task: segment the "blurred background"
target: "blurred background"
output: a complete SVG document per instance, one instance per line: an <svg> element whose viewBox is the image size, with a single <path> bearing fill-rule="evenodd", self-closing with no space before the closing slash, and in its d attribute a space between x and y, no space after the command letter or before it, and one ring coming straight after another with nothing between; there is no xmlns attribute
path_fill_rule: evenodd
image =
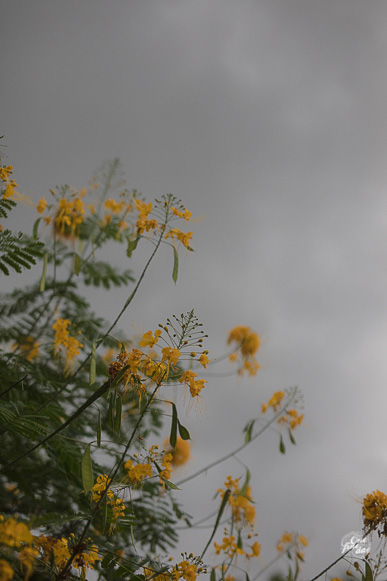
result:
<svg viewBox="0 0 387 581"><path fill-rule="evenodd" d="M255 378L211 377L203 393L202 412L185 414L184 397L178 399L181 418L193 437L191 462L176 475L177 481L241 444L243 427L276 390L298 385L304 396L305 424L294 432L298 444L280 455L278 434L269 430L239 456L185 485L179 497L197 521L214 509L213 496L228 474L244 476L244 463L250 466L262 561L249 563L251 578L275 555L275 544L285 530L298 531L309 539L302 579L310 578L341 553L340 539L351 530L361 530L361 496L378 488L387 493L385 416L386 412L387 286L387 76L387 2L381 0L197 0L90 1L18 0L1 4L2 76L0 95L5 164L12 164L19 191L36 202L57 184L84 188L101 162L117 156L123 161L129 189L136 188L149 200L172 191L199 220L192 224L194 253L181 253L178 284L172 282L173 253L163 249L119 326L128 334L153 329L168 316L194 309L208 336L210 358L225 353L227 334L235 325L250 325L263 341L257 357L262 367ZM130 291L93 291L91 298L96 310L111 322ZM19 205L12 215L10 227L31 230L38 213L33 207ZM144 244L129 262L123 248L114 254L116 262L138 274L151 249ZM210 531L184 532L178 551L200 553ZM1 282L2 292L40 276L40 267L33 273ZM218 370L226 373L231 369L226 361Z"/></svg>

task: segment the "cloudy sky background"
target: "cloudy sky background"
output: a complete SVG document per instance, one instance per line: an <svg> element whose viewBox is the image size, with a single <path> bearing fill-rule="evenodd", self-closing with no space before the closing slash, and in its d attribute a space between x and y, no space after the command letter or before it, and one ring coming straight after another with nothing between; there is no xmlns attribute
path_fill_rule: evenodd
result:
<svg viewBox="0 0 387 581"><path fill-rule="evenodd" d="M245 0L41 1L1 2L2 74L0 98L7 156L20 190L36 201L55 185L85 186L101 162L119 155L125 169L129 189L136 188L149 200L172 191L196 217L204 218L193 225L195 253L182 260L176 288L171 279L172 255L164 249L121 325L130 335L136 328L153 329L168 316L194 308L209 335L210 356L223 354L228 331L237 324L251 325L261 336L263 344L258 356L262 367L256 379L212 378L204 393L206 409L198 418L193 411L185 418L183 399L178 400L182 416L193 437L193 460L180 476L185 476L240 443L242 428L274 391L298 384L304 395L306 424L296 432L297 446L280 456L277 434L268 432L239 457L251 467L259 536L266 562L273 556L275 542L285 529L299 531L311 540L302 577L309 578L340 554L340 540L345 533L361 528L360 506L354 499L378 488L387 492L386 410L387 290L387 76L387 3L383 0ZM201 518L210 510L213 493L227 474L243 475L243 467L233 460L187 485L182 495L190 512ZM111 321L125 293L93 293L95 307ZM29 206L14 211L12 226L33 225L36 213ZM180 550L202 552L202 535L184 535ZM149 249L144 248L132 262L138 274ZM117 261L126 268L124 248ZM251 563L250 572L253 577L261 566Z"/></svg>

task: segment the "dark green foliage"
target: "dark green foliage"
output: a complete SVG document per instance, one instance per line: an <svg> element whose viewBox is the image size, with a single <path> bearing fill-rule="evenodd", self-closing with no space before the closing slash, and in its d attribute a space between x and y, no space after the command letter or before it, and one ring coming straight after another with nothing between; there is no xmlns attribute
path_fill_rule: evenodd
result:
<svg viewBox="0 0 387 581"><path fill-rule="evenodd" d="M130 270L126 270L121 273L117 272L117 268L112 267L109 263L101 261L97 262L91 262L86 264L82 271L84 284L88 286L91 285L98 287L102 285L105 289L109 289L113 285L117 287L121 286L125 286L130 282L135 282Z"/></svg>
<svg viewBox="0 0 387 581"><path fill-rule="evenodd" d="M7 277L10 273L10 269L20 274L25 269L29 269L36 264L36 257L41 257L43 254L44 244L41 242L28 237L20 232L15 234L9 230L0 231L0 269Z"/></svg>

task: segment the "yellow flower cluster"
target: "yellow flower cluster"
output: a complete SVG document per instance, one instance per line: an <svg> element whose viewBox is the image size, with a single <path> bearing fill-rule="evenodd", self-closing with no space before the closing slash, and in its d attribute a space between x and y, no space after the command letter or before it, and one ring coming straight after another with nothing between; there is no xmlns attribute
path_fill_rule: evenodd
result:
<svg viewBox="0 0 387 581"><path fill-rule="evenodd" d="M177 581L184 578L187 581L195 581L198 575L208 572L203 566L201 561L191 553L190 555L182 554L185 559L173 566L170 570L158 575L155 575L155 571L146 567L143 567L145 580L152 578L155 581Z"/></svg>
<svg viewBox="0 0 387 581"><path fill-rule="evenodd" d="M4 515L0 515L0 544L11 549L20 551L18 556L20 563L25 567L25 579L28 580L34 568L36 559L39 555L39 551L32 546L34 538L26 524L18 521L14 518L5 519ZM5 559L0 559L0 579L8 580L13 579L14 571L9 562Z"/></svg>
<svg viewBox="0 0 387 581"><path fill-rule="evenodd" d="M253 501L251 494L251 488L249 485L245 491L240 490L238 477L234 479L229 475L224 483L225 489L217 489L223 500L226 490L230 490L230 495L228 499L228 502L232 509L233 516L236 523L244 521L251 526L254 526L255 516L256 513L255 508L252 503Z"/></svg>
<svg viewBox="0 0 387 581"><path fill-rule="evenodd" d="M189 232L185 233L179 229L175 228L174 228L172 229L171 229L166 233L165 238L166 239L170 238L175 239L182 243L187 249L190 249L190 242L192 238L193 232Z"/></svg>
<svg viewBox="0 0 387 581"><path fill-rule="evenodd" d="M302 561L304 560L304 555L303 548L308 547L308 542L305 536L296 534L293 534L286 531L278 542L276 546L277 551L281 553L285 553L292 549L296 558Z"/></svg>
<svg viewBox="0 0 387 581"><path fill-rule="evenodd" d="M54 349L56 354L64 350L65 360L65 369L68 370L76 357L80 354L80 349L84 347L78 340L70 335L67 328L72 324L68 319L59 318L52 327L55 332L54 341Z"/></svg>
<svg viewBox="0 0 387 581"><path fill-rule="evenodd" d="M172 455L171 465L175 468L181 466L187 462L190 458L191 453L190 446L189 442L179 437L177 437L176 445L175 448L171 448L166 450ZM166 440L163 445L167 448L170 441Z"/></svg>
<svg viewBox="0 0 387 581"><path fill-rule="evenodd" d="M261 409L262 413L266 413L267 409L271 407L275 413L280 406L281 406L283 398L285 397L285 393L282 391L276 391L270 399L267 404L262 404L262 405Z"/></svg>
<svg viewBox="0 0 387 581"><path fill-rule="evenodd" d="M27 337L23 337L19 338L18 342L12 345L12 350L17 350L29 361L31 361L39 356L39 343L33 339L34 338L29 336Z"/></svg>
<svg viewBox="0 0 387 581"><path fill-rule="evenodd" d="M58 212L54 221L57 230L63 237L73 237L83 221L85 212L84 208L84 204L80 197L75 197L72 201L65 198L62 198L59 202Z"/></svg>
<svg viewBox="0 0 387 581"><path fill-rule="evenodd" d="M158 468L158 476L164 487L164 480L169 480L171 476L173 455L169 452L164 451L159 454L158 445L154 445L149 448L146 458L145 457L146 462L137 462L136 464L130 459L124 464L124 468L128 471L127 475L130 482L135 486L141 483L147 478L153 477L153 465L157 465L161 462L162 470ZM139 457L135 453L134 458Z"/></svg>
<svg viewBox="0 0 387 581"><path fill-rule="evenodd" d="M387 535L387 495L379 490L376 490L364 497L362 510L363 520L365 529L369 531L377 529L379 525L383 525L382 534Z"/></svg>
<svg viewBox="0 0 387 581"><path fill-rule="evenodd" d="M121 517L125 516L125 504L123 499L117 497L110 488L107 492L107 503L113 511L113 516L115 520ZM111 481L106 474L97 476L96 482L91 490L92 495L91 498L92 501L97 504L100 500L103 493L107 486Z"/></svg>
<svg viewBox="0 0 387 581"><path fill-rule="evenodd" d="M296 426L301 425L301 424L304 418L304 414L299 414L297 410L295 409L286 410L286 413L277 420L278 424L283 424L287 425L292 431Z"/></svg>
<svg viewBox="0 0 387 581"><path fill-rule="evenodd" d="M185 221L189 221L192 216L192 213L183 207L182 210L178 210L177 208L173 207L171 207L171 210L174 215L180 218L184 218Z"/></svg>
<svg viewBox="0 0 387 581"><path fill-rule="evenodd" d="M135 200L135 204L136 208L139 213L138 218L136 223L137 229L137 233L141 234L145 231L151 233L159 228L159 225L156 219L149 220L148 217L152 211L153 207L151 202L147 204L140 200Z"/></svg>
<svg viewBox="0 0 387 581"><path fill-rule="evenodd" d="M256 541L250 546L251 552L246 551L240 546L237 544L236 537L232 535L228 535L227 529L225 529L225 536L223 537L222 544L214 543L215 548L217 556L221 552L225 553L226 556L231 559L238 555L243 555L248 559L260 556L261 545Z"/></svg>
<svg viewBox="0 0 387 581"><path fill-rule="evenodd" d="M238 326L230 331L227 342L229 344L236 344L236 349L229 357L229 361L239 361L238 375L243 375L246 371L251 376L255 376L260 366L256 359L255 355L260 346L260 340L258 335L247 326Z"/></svg>
<svg viewBox="0 0 387 581"><path fill-rule="evenodd" d="M15 194L14 190L17 186L17 184L14 180L10 179L10 176L13 172L13 166L9 165L10 166L0 166L0 180L5 184L5 188L3 192L3 198L6 199L11 197Z"/></svg>
<svg viewBox="0 0 387 581"><path fill-rule="evenodd" d="M175 566L172 572L172 580L176 581L182 578L188 581L195 581L197 577L198 573L198 569L197 564L191 563L187 560L183 560Z"/></svg>
<svg viewBox="0 0 387 581"><path fill-rule="evenodd" d="M290 410L285 410L283 415L277 419L277 424L288 426L291 431L297 426L301 424L304 418L304 414L300 414L296 409L288 409ZM277 412L281 407L285 394L282 390L275 392L266 404L262 404L261 409L262 413L265 414L269 408L272 408L273 412Z"/></svg>
<svg viewBox="0 0 387 581"><path fill-rule="evenodd" d="M91 540L78 546L73 533L69 539L64 538L60 539L43 535L36 539L35 543L41 550L43 554L43 561L48 564L52 558L59 571L64 568L73 551L75 550L75 556L71 566L81 570L84 576L86 569L93 569L96 561L102 559L98 554L98 549L95 544L91 544Z"/></svg>
<svg viewBox="0 0 387 581"><path fill-rule="evenodd" d="M139 349L134 348L129 352L123 351L117 355L116 360L109 365L109 375L112 380L117 376L124 367L128 367L122 379L125 386L137 387L139 396L145 392L147 378L156 384L160 384L167 381L171 367L175 368L181 356L181 351L174 347L167 346L161 349L161 361L155 361L150 355L145 353ZM197 374L191 370L187 370L179 377L179 382L188 385L192 398L197 397L205 386L206 380L202 379L197 379ZM159 328L153 332L150 330L143 334L142 338L139 342L139 346L145 348L153 348L158 342L162 333ZM203 367L206 367L208 362L208 351L204 351L201 355L198 360ZM196 357L196 353L191 353L191 355Z"/></svg>
<svg viewBox="0 0 387 581"><path fill-rule="evenodd" d="M134 465L132 460L130 459L124 464L124 468L128 471L128 477L131 483L135 486L141 483L147 478L151 478L153 475L153 469L151 464L147 463L142 464L140 463Z"/></svg>
<svg viewBox="0 0 387 581"><path fill-rule="evenodd" d="M208 382L203 379L196 380L197 374L191 370L186 370L182 375L179 380L180 383L185 383L189 387L190 393L192 398L199 396L200 392L205 386L204 384Z"/></svg>
<svg viewBox="0 0 387 581"><path fill-rule="evenodd" d="M108 374L112 380L117 376L124 367L128 367L122 378L122 382L127 390L128 387L137 389L137 395L142 396L146 391L146 387L149 380L159 386L168 379L168 365L162 362L155 361L150 357L139 349L133 348L130 352L124 351L118 354L115 361L111 362L108 369Z"/></svg>

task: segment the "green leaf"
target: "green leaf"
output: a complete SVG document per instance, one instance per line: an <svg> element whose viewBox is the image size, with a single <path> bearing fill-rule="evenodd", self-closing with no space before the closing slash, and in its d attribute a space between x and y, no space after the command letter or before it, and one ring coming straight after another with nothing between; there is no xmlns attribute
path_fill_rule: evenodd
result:
<svg viewBox="0 0 387 581"><path fill-rule="evenodd" d="M96 342L94 341L92 345L91 359L90 364L90 378L89 382L91 386L94 384L96 380Z"/></svg>
<svg viewBox="0 0 387 581"><path fill-rule="evenodd" d="M139 236L138 234L134 240L127 239L128 243L126 254L130 259L132 255L132 252L136 249L138 242L140 238L140 234Z"/></svg>
<svg viewBox="0 0 387 581"><path fill-rule="evenodd" d="M290 428L288 428L289 436L289 438L292 444L295 445L296 445L296 441L295 441L294 437Z"/></svg>
<svg viewBox="0 0 387 581"><path fill-rule="evenodd" d="M248 444L251 440L252 436L252 432L255 422L255 420L252 420L246 425L243 431L245 432L245 444Z"/></svg>
<svg viewBox="0 0 387 581"><path fill-rule="evenodd" d="M114 426L114 430L119 434L120 432L122 416L122 399L120 395L118 395L116 399L115 415Z"/></svg>
<svg viewBox="0 0 387 581"><path fill-rule="evenodd" d="M180 436L183 440L190 440L190 434L188 430L181 424L179 420L178 421L178 428Z"/></svg>
<svg viewBox="0 0 387 581"><path fill-rule="evenodd" d="M39 224L41 220L41 218L39 218L34 222L32 238L35 239L39 238L38 237L38 230Z"/></svg>
<svg viewBox="0 0 387 581"><path fill-rule="evenodd" d="M98 414L97 433L97 443L98 447L101 447L101 434L102 430L101 425L101 414L99 408L98 410Z"/></svg>
<svg viewBox="0 0 387 581"><path fill-rule="evenodd" d="M280 442L279 449L282 454L285 454L286 450L283 440L282 434L280 437Z"/></svg>
<svg viewBox="0 0 387 581"><path fill-rule="evenodd" d="M175 490L181 490L177 485L170 481L166 479L159 475L159 477L166 485L166 487Z"/></svg>
<svg viewBox="0 0 387 581"><path fill-rule="evenodd" d="M116 394L114 390L110 395L109 401L108 420L109 425L114 429L114 415L116 399Z"/></svg>
<svg viewBox="0 0 387 581"><path fill-rule="evenodd" d="M82 467L82 481L84 490L87 494L90 491L94 484L94 481L92 463L90 449L91 444L88 444L82 458L81 469Z"/></svg>
<svg viewBox="0 0 387 581"><path fill-rule="evenodd" d="M79 275L80 272L82 267L82 259L78 253L75 253L74 256L74 271L75 275Z"/></svg>
<svg viewBox="0 0 387 581"><path fill-rule="evenodd" d="M246 496L249 485L250 480L251 476L249 469L247 469L246 472L246 476L245 481L241 489L239 494L242 496Z"/></svg>
<svg viewBox="0 0 387 581"><path fill-rule="evenodd" d="M215 570L216 569L212 568L210 576L210 581L216 581L216 575Z"/></svg>
<svg viewBox="0 0 387 581"><path fill-rule="evenodd" d="M373 574L370 566L368 562L366 560L365 563L365 581L373 581Z"/></svg>
<svg viewBox="0 0 387 581"><path fill-rule="evenodd" d="M176 407L174 403L172 403L172 419L170 436L169 441L172 448L176 448L177 436L177 430L178 420L177 411Z"/></svg>
<svg viewBox="0 0 387 581"><path fill-rule="evenodd" d="M217 517L212 534L206 546L201 555L202 559L204 555L209 546L210 545L213 538L214 537L220 521L224 511L227 505L229 498L231 494L231 490L227 489L225 492Z"/></svg>
<svg viewBox="0 0 387 581"><path fill-rule="evenodd" d="M176 249L173 245L174 261L172 277L175 283L177 282L178 274L178 254Z"/></svg>
<svg viewBox="0 0 387 581"><path fill-rule="evenodd" d="M44 256L43 270L40 282L40 290L42 293L45 289L46 274L48 261L48 252L46 252Z"/></svg>

